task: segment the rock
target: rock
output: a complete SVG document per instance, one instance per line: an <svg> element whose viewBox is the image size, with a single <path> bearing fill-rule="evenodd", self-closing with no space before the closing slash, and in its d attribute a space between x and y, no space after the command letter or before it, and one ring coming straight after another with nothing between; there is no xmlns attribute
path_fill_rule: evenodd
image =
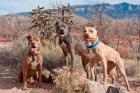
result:
<svg viewBox="0 0 140 93"><path fill-rule="evenodd" d="M129 93L126 88L125 88L121 86L117 86L109 84L103 85L98 82L87 80L87 82L85 86L84 93Z"/></svg>
<svg viewBox="0 0 140 93"><path fill-rule="evenodd" d="M42 81L45 82L51 82L52 80L51 79L51 75L49 74L51 74L49 70L45 68L42 70Z"/></svg>

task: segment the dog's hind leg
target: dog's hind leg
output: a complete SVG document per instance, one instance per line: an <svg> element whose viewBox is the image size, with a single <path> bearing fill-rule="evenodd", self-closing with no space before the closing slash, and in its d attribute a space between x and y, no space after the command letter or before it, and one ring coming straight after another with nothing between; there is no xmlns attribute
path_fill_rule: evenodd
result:
<svg viewBox="0 0 140 93"><path fill-rule="evenodd" d="M69 68L69 60L68 56L65 56L66 64Z"/></svg>
<svg viewBox="0 0 140 93"><path fill-rule="evenodd" d="M69 66L69 62L68 53L66 49L61 46L60 46L62 49L64 56L64 57L66 61L66 66Z"/></svg>
<svg viewBox="0 0 140 93"><path fill-rule="evenodd" d="M19 82L22 83L23 81L23 73L20 71L18 75Z"/></svg>
<svg viewBox="0 0 140 93"><path fill-rule="evenodd" d="M101 60L102 58L101 62L103 65L103 84L106 84L107 76L107 65L106 58L102 57Z"/></svg>
<svg viewBox="0 0 140 93"><path fill-rule="evenodd" d="M111 77L112 81L111 83L114 84L115 83L115 79L114 76L110 73L107 74Z"/></svg>
<svg viewBox="0 0 140 93"><path fill-rule="evenodd" d="M125 69L124 64L121 58L120 57L117 63L118 63L118 68L123 76L125 80L126 84L128 90L131 90L127 79Z"/></svg>
<svg viewBox="0 0 140 93"><path fill-rule="evenodd" d="M112 84L116 83L115 82L115 79L112 73L110 72L115 68L116 64L112 61L108 61L107 66L108 64L107 72L109 76L110 76L112 80Z"/></svg>
<svg viewBox="0 0 140 93"><path fill-rule="evenodd" d="M24 70L25 73L23 75L23 90L26 89L27 89L27 69Z"/></svg>
<svg viewBox="0 0 140 93"><path fill-rule="evenodd" d="M70 66L72 68L74 67L74 63L75 59L74 61L75 57L75 55L74 57L75 53L74 49L75 48L71 47L70 52L71 57Z"/></svg>

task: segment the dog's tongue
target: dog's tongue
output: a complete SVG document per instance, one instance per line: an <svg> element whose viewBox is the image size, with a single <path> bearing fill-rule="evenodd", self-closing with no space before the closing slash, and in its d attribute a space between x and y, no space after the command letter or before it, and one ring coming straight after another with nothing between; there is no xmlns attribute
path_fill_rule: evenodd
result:
<svg viewBox="0 0 140 93"><path fill-rule="evenodd" d="M60 37L64 37L64 34L63 34L61 35L60 36Z"/></svg>
<svg viewBox="0 0 140 93"><path fill-rule="evenodd" d="M31 51L35 52L37 49L38 48L31 48Z"/></svg>

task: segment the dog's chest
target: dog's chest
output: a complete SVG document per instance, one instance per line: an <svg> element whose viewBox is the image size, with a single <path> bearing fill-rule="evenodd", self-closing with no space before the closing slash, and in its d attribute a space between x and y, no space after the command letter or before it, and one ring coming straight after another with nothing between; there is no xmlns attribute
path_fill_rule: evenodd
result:
<svg viewBox="0 0 140 93"><path fill-rule="evenodd" d="M32 70L36 70L38 65L40 64L35 60L32 62L31 63L31 68Z"/></svg>

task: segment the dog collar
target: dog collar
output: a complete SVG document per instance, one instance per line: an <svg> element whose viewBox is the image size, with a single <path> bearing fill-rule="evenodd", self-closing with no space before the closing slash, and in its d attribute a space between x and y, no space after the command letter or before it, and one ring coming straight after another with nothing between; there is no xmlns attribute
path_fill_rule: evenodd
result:
<svg viewBox="0 0 140 93"><path fill-rule="evenodd" d="M90 45L87 45L87 48L95 48L99 45L100 41L98 38L95 43Z"/></svg>

